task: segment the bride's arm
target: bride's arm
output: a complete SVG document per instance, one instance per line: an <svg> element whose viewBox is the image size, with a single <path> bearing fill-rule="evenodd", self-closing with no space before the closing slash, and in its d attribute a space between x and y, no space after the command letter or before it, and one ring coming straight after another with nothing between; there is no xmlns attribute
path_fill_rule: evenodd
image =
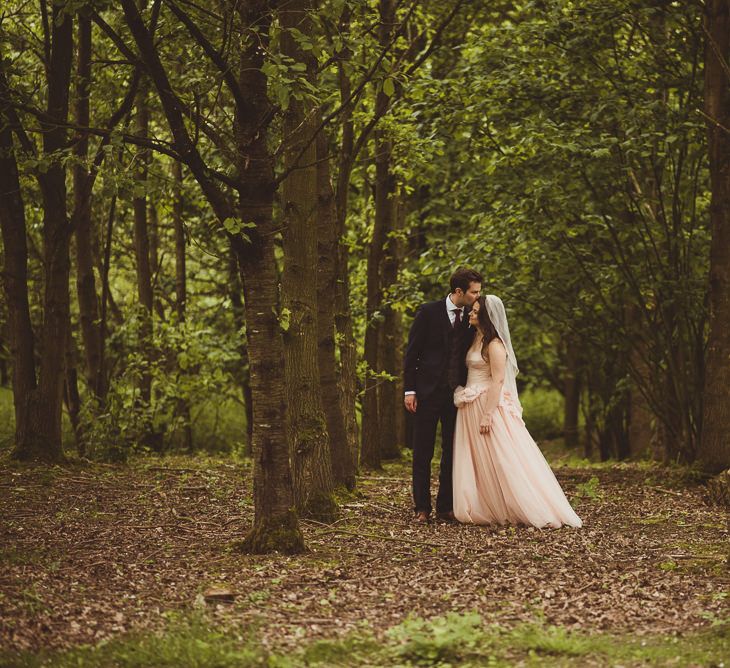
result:
<svg viewBox="0 0 730 668"><path fill-rule="evenodd" d="M487 398L485 410L480 422L480 433L484 434L488 433L491 427L493 414L499 403L505 378L507 356L505 347L500 339L495 338L488 345L488 352L492 378L487 391Z"/></svg>

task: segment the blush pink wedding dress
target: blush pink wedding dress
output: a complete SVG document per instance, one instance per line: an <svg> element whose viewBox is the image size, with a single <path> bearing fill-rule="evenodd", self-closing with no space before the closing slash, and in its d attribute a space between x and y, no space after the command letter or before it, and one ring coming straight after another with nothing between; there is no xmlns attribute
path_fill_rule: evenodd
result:
<svg viewBox="0 0 730 668"><path fill-rule="evenodd" d="M481 356L481 344L477 339L466 354L468 372L466 387L456 389L453 402L458 407L454 440L453 472L454 513L458 522L478 524L521 524L539 527L582 526L582 522L570 505L545 458L530 435L521 417L521 410L508 391L503 390L488 433L482 435L478 428L487 402L487 390L492 380L489 363Z"/></svg>

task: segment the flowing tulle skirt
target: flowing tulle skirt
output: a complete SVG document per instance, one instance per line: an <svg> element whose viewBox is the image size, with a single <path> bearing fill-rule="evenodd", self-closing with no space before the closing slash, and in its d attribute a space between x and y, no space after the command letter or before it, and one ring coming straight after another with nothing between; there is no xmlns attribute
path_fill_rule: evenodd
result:
<svg viewBox="0 0 730 668"><path fill-rule="evenodd" d="M453 470L454 512L457 520L463 523L486 524L524 524L539 527L582 526L582 521L572 509L550 467L528 431L506 392L495 412L489 434L480 434L479 426L487 399L486 388L466 388L458 390L454 399L458 407L455 432Z"/></svg>

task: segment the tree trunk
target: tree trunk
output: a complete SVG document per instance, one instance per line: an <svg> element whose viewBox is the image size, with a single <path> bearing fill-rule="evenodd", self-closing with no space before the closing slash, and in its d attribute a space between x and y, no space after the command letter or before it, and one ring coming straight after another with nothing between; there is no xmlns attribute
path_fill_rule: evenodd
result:
<svg viewBox="0 0 730 668"><path fill-rule="evenodd" d="M577 449L579 438L579 431L578 422L580 402L579 357L579 351L577 343L573 337L568 337L566 343L566 369L564 381L564 396L565 402L563 431L565 444L568 448Z"/></svg>
<svg viewBox="0 0 730 668"><path fill-rule="evenodd" d="M43 252L44 274L43 319L39 340L41 354L37 387L23 397L25 405L21 422L17 424L17 440L13 456L20 460L37 459L48 461L58 461L63 459L61 435L61 416L63 396L65 357L69 318L69 257L70 227L67 212L66 168L61 156L68 143L66 127L68 120L70 79L73 56L73 17L59 5L53 5L50 27L51 58L48 69L48 100L46 114L40 122L43 139L43 152L49 162L46 172L38 175L43 205Z"/></svg>
<svg viewBox="0 0 730 668"><path fill-rule="evenodd" d="M375 132L376 187L375 192L375 216L372 239L369 247L367 272L366 321L364 349L364 359L367 364L362 409L361 459L364 464L372 468L380 468L382 453L381 440L385 435L381 428L379 410L379 380L374 376L382 370L378 354L379 344L383 282L381 276L384 247L393 225L393 205L394 179L390 169L392 144L384 130L378 128ZM381 47L385 48L389 42L393 27L395 10L393 0L379 0L380 22L378 34ZM380 118L387 109L389 98L380 86L377 93L375 105L375 115Z"/></svg>
<svg viewBox="0 0 730 668"><path fill-rule="evenodd" d="M140 343L146 361L139 387L142 404L147 408L150 404L152 379L150 365L150 352L152 333L152 320L153 298L151 272L146 190L150 153L148 149L139 149L136 159L136 168L134 176L138 195L133 199L135 264L138 300L141 307ZM145 139L148 134L149 115L147 101L147 84L143 82L137 95L135 121L135 135Z"/></svg>
<svg viewBox="0 0 730 668"><path fill-rule="evenodd" d="M242 223L253 224L247 231L248 239L233 234L229 237L238 261L244 290L253 405L254 499L255 507L254 526L241 547L247 551L260 553L276 551L291 553L303 551L304 543L294 506L286 436L286 412L284 378L281 368L283 345L277 311L277 278L273 238L277 231L273 218L273 200L275 189L273 158L267 145L268 129L273 113L267 94L267 79L261 69L269 39L271 8L269 0L253 0L236 7L245 30L240 39L237 89L247 93L237 97L235 137L239 198L237 216ZM155 85L178 152L183 157L221 223L236 215L231 202L213 180L187 129L182 113L171 90L169 78L149 33L133 0L120 0L127 23Z"/></svg>
<svg viewBox="0 0 730 668"><path fill-rule="evenodd" d="M152 270L147 196L150 150L143 148L137 152L135 177L137 193L133 200L135 264L140 323L139 328L139 343L143 358L143 366L141 370L139 383L138 408L142 417L142 427L141 442L156 452L161 452L163 444L161 433L156 433L151 419L152 405L153 321L154 295L152 285ZM143 79L137 94L135 121L135 135L144 138L148 137L149 115L147 81Z"/></svg>
<svg viewBox="0 0 730 668"><path fill-rule="evenodd" d="M183 181L182 164L178 161L173 161L172 166L174 186L174 197L172 211L172 217L175 245L175 287L176 295L175 308L179 325L184 325L186 318L187 290L186 259L186 244L183 214ZM190 404L186 398L182 397L178 400L176 409L178 416L183 420L183 448L189 452L193 452L193 443ZM178 369L179 374L186 374L185 369Z"/></svg>
<svg viewBox="0 0 730 668"><path fill-rule="evenodd" d="M352 475L356 475L359 458L359 429L356 407L358 390L357 373L357 348L354 337L350 307L349 247L343 242L347 217L350 179L354 162L354 134L353 107L349 100L351 93L351 83L344 63L352 56L348 49L343 49L338 70L338 78L340 89L340 98L343 105L341 142L335 198L336 208L336 235L338 239L336 269L337 273L335 297L335 325L339 340L341 404L353 470ZM344 34L350 31L351 9L346 3L340 21L339 30Z"/></svg>
<svg viewBox="0 0 730 668"><path fill-rule="evenodd" d="M16 430L16 447L21 443L28 421L28 409L30 397L36 386L36 372L34 354L34 334L31 323L28 290L28 255L25 214L11 128L13 126L9 92L1 57L0 59L0 225L2 230L4 250L4 265L2 271L3 284L8 313L8 346L12 362L12 388L13 392Z"/></svg>
<svg viewBox="0 0 730 668"><path fill-rule="evenodd" d="M710 283L709 290L710 312L702 426L698 457L703 469L712 475L730 467L730 332L730 208L730 93L730 0L708 0L706 4L705 109L708 120L708 140L711 188L710 223L712 235L710 257Z"/></svg>
<svg viewBox="0 0 730 668"><path fill-rule="evenodd" d="M84 350L85 372L88 386L97 399L101 399L100 392L103 386L99 381L101 373L101 334L99 326L99 312L93 267L91 199L84 194L84 184L89 175L85 163L88 157L88 133L80 133L74 150L78 161L73 170L74 211L78 212L75 222L76 260L76 281L80 326ZM90 126L89 98L90 96L92 31L90 18L79 12L78 24L77 85L75 111L75 122L80 127Z"/></svg>
<svg viewBox="0 0 730 668"><path fill-rule="evenodd" d="M334 521L337 509L332 495L333 485L329 438L323 407L318 365L317 282L317 179L315 130L317 117L311 104L292 98L283 120L283 132L285 140L284 167L288 173L282 188L284 267L282 285L283 309L287 312L288 326L284 336L289 438L295 503L299 514L326 522ZM313 75L316 62L300 48L291 31L297 30L310 35L312 26L307 14L312 9L308 0L291 0L278 12L283 33L281 39L283 53L298 63L306 63L308 75Z"/></svg>
<svg viewBox="0 0 730 668"><path fill-rule="evenodd" d="M383 458L392 460L400 458L400 449L397 413L402 412L403 406L398 397L398 381L402 376L402 363L399 363L398 352L401 341L398 337L398 314L392 307L393 298L392 287L397 279L399 267L397 230L398 214L398 199L394 191L394 177L389 173L390 196L387 207L390 211L390 233L386 239L382 267L382 282L381 291L385 297L381 309L384 318L380 324L379 357L381 369L391 379L384 379L380 382L378 394L378 407L381 453Z"/></svg>
<svg viewBox="0 0 730 668"><path fill-rule="evenodd" d="M242 288L238 265L235 253L233 249L229 255L229 295L232 305L232 314L235 328L237 332L241 333L238 347L240 358L240 363L238 374L243 399L246 418L246 435L245 454L249 456L253 454L252 446L253 424L253 406L250 381L250 369L247 342L244 333L246 325L245 312L242 297Z"/></svg>
<svg viewBox="0 0 730 668"><path fill-rule="evenodd" d="M337 269L338 245L336 213L333 187L331 182L327 140L323 131L317 136L318 242L317 294L318 352L321 391L330 443L330 452L334 485L343 485L351 491L356 485L354 461L348 443L344 416L341 403L341 393L337 377L335 349L335 297L337 290Z"/></svg>
<svg viewBox="0 0 730 668"><path fill-rule="evenodd" d="M241 46L238 81L240 89L248 93L238 113L236 139L240 185L239 215L242 222L256 224L247 230L251 243L237 243L236 247L244 291L253 411L254 496L255 508L254 527L244 542L244 549L256 553L279 551L287 553L301 552L304 545L294 505L286 428L286 405L285 382L282 364L284 354L281 327L276 307L278 288L274 241L273 201L275 186L273 159L267 144L272 109L267 94L267 80L262 70L271 20L271 7L269 0L252 0L238 8L243 26L250 26Z"/></svg>
<svg viewBox="0 0 730 668"><path fill-rule="evenodd" d="M150 280L153 297L153 302L154 312L157 316L160 322L165 322L165 317L164 305L161 298L160 279L160 232L158 212L156 205L150 202L148 209L149 233L150 259Z"/></svg>
<svg viewBox="0 0 730 668"><path fill-rule="evenodd" d="M71 423L78 454L82 457L86 456L86 445L83 427L80 416L81 410L81 400L78 387L77 350L72 332L73 330L69 322L69 330L66 354L66 366L64 390L64 400L69 418Z"/></svg>

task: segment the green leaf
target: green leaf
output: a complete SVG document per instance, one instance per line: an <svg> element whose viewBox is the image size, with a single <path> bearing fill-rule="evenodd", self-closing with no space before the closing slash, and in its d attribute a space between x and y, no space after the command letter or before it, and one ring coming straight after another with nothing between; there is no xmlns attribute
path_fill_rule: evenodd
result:
<svg viewBox="0 0 730 668"><path fill-rule="evenodd" d="M392 97L395 91L394 83L392 78L386 78L383 83L383 93L389 97Z"/></svg>

